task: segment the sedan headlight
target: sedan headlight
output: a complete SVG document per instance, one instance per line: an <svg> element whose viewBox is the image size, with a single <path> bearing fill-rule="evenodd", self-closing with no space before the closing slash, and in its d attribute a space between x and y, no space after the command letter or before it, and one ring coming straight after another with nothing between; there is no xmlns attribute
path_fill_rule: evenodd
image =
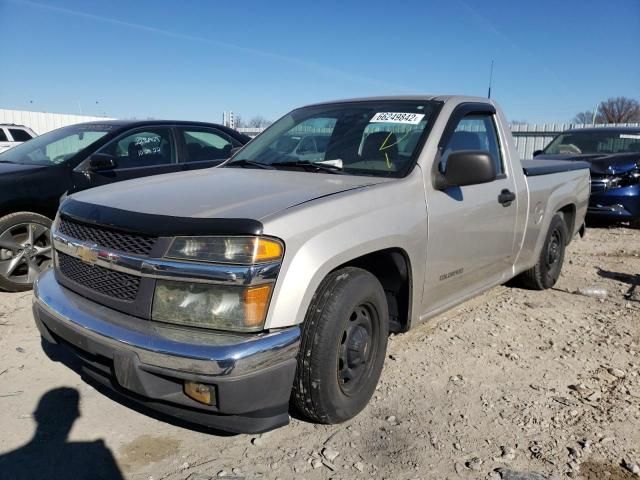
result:
<svg viewBox="0 0 640 480"><path fill-rule="evenodd" d="M177 237L173 242L166 255L169 258L217 263L241 264L247 265L281 259L283 253L283 245L279 240L263 237Z"/></svg>
<svg viewBox="0 0 640 480"><path fill-rule="evenodd" d="M272 284L266 284L245 287L216 284L191 283L175 281L157 280L152 310L152 319L169 323L213 329L239 331L247 332L261 330L263 326L271 293Z"/></svg>

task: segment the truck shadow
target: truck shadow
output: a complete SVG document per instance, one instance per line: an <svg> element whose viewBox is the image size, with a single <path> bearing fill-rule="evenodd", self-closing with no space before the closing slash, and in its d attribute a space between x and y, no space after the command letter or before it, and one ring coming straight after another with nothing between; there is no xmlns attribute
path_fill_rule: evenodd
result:
<svg viewBox="0 0 640 480"><path fill-rule="evenodd" d="M79 392L73 388L62 387L50 390L41 397L34 415L37 425L35 434L29 442L16 450L0 455L0 477L13 480L25 480L49 478L72 478L76 480L91 479L116 480L124 479L112 453L102 439L85 442L72 442L68 440L68 435L76 419L80 417L79 402Z"/></svg>
<svg viewBox="0 0 640 480"><path fill-rule="evenodd" d="M43 341L42 342L42 348L44 352L50 360L61 363L81 376L82 380L101 394L122 405L141 414L162 422L170 424L177 427L210 435L225 437L235 436L237 434L216 429L204 426L161 413L131 399L107 387L90 376L85 371L85 367L82 361L66 348Z"/></svg>
<svg viewBox="0 0 640 480"><path fill-rule="evenodd" d="M608 271L597 267L597 274L601 277L609 279L628 284L630 287L624 295L625 299L636 302L640 302L640 294L636 290L640 285L640 274L630 274Z"/></svg>

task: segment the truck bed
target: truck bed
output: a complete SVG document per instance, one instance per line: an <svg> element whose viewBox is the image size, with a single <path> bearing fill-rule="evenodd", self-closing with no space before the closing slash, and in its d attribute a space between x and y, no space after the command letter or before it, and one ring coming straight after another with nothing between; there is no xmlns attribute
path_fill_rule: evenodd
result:
<svg viewBox="0 0 640 480"><path fill-rule="evenodd" d="M527 176L537 176L570 171L584 169L589 169L589 165L587 162L579 161L551 160L534 160L522 160L523 173Z"/></svg>

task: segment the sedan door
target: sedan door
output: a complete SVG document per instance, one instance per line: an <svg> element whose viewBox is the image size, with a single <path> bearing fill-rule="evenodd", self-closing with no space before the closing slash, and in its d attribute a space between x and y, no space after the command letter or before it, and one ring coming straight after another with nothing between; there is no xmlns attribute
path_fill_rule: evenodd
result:
<svg viewBox="0 0 640 480"><path fill-rule="evenodd" d="M160 127L145 127L126 132L105 145L80 164L75 170L75 176L76 190L81 190L115 182L148 176L180 171L181 167L177 160L176 145L172 128L164 126ZM97 155L105 159L111 159L113 163L93 167L90 160Z"/></svg>
<svg viewBox="0 0 640 480"><path fill-rule="evenodd" d="M220 164L231 156L231 150L236 147L240 147L241 143L219 130L214 128L195 126L183 126L176 129L179 142L181 145L181 150L180 161L184 170L192 170L216 166Z"/></svg>

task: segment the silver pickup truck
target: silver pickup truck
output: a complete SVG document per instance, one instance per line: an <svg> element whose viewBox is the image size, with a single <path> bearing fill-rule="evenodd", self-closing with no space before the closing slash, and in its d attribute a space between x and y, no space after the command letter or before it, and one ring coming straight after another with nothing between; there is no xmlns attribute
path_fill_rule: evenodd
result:
<svg viewBox="0 0 640 480"><path fill-rule="evenodd" d="M187 421L236 432L259 432L287 424L291 406L313 421L335 424L353 417L366 406L381 375L389 332L401 332L490 288L513 279L528 288L543 289L553 286L560 274L566 245L582 230L590 190L588 165L580 162L520 161L502 112L492 100L456 96L414 96L347 100L302 107L283 117L218 168L152 177L109 185L70 196L64 201L52 228L54 267L41 274L34 288L34 316L46 346L60 344L73 350L88 376L128 398Z"/></svg>

